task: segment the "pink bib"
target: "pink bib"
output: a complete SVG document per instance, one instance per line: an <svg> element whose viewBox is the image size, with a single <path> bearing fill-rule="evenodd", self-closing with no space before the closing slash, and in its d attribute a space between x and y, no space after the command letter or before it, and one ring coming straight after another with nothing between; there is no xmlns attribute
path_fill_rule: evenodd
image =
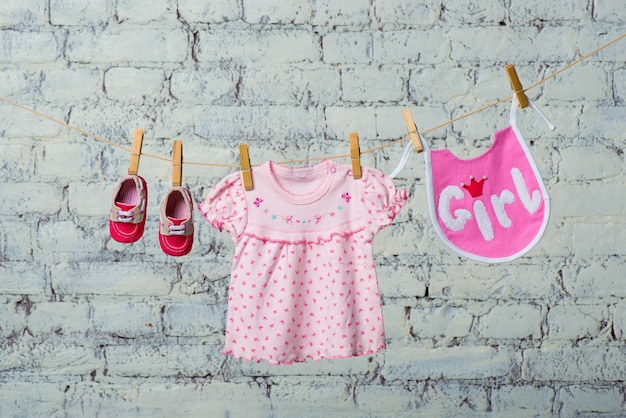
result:
<svg viewBox="0 0 626 418"><path fill-rule="evenodd" d="M446 149L432 151L425 147L427 185L431 219L439 236L456 252L471 259L491 263L511 261L525 254L539 241L545 230L549 216L549 197L532 156L516 124L517 101L513 101L510 126L495 133L491 147L480 156L469 159L460 159Z"/></svg>

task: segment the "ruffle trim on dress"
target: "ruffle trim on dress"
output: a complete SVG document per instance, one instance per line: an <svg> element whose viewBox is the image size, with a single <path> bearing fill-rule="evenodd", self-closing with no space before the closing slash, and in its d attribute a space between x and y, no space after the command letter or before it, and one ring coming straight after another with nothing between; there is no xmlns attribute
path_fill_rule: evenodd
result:
<svg viewBox="0 0 626 418"><path fill-rule="evenodd" d="M310 238L306 237L295 239L285 239L262 235L251 231L244 231L243 235L260 241L278 244L291 244L295 245L308 244L323 244L332 241L337 237L345 239L353 235L357 234L367 229L363 226L352 230L337 232L331 232L324 236L319 235L315 238ZM286 236L290 234L283 233L281 234L273 231L268 231L267 234L282 235Z"/></svg>
<svg viewBox="0 0 626 418"><path fill-rule="evenodd" d="M395 218L396 215L399 214L402 208L406 203L408 198L406 188L401 190L397 190L394 197L392 204L386 207L388 214L391 219Z"/></svg>
<svg viewBox="0 0 626 418"><path fill-rule="evenodd" d="M245 361L258 363L265 362L272 365L291 365L295 363L303 363L307 361L334 360L372 355L386 349L385 344L382 344L377 348L360 352L341 354L333 356L317 356L307 355L303 357L289 361L271 359L254 356L249 357L237 354L232 350L226 350L222 352L224 355L228 355L236 359L241 359Z"/></svg>
<svg viewBox="0 0 626 418"><path fill-rule="evenodd" d="M384 227L390 225L394 219L401 211L401 210L407 201L407 193L405 189L400 190L396 190L395 194L392 200L388 206L383 207L383 212L386 212L386 218L381 215L380 223L381 223L380 227Z"/></svg>

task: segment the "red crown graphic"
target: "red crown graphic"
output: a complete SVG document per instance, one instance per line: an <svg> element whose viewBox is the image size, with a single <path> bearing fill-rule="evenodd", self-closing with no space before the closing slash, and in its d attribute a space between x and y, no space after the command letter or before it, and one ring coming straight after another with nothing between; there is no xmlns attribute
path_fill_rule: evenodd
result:
<svg viewBox="0 0 626 418"><path fill-rule="evenodd" d="M469 185L462 183L461 184L462 187L469 191L470 195L473 197L477 197L482 196L483 192L483 187L484 183L487 178L486 176L482 176L484 177L478 182L475 180L473 176L470 176L470 183Z"/></svg>

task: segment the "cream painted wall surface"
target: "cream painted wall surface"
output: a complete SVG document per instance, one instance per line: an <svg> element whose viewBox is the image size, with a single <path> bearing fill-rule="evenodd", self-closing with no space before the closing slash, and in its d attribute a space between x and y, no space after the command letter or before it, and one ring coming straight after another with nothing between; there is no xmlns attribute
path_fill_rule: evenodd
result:
<svg viewBox="0 0 626 418"><path fill-rule="evenodd" d="M180 259L163 254L157 240L159 202L170 185L171 164L143 155L138 172L149 182L148 220L143 238L131 245L111 240L107 221L111 192L128 167L129 153L0 101L0 417L625 417L626 339L626 39L621 41L527 92L557 127L553 132L529 108L519 112L520 123L552 200L552 210L545 236L531 252L510 263L489 265L457 256L437 237L428 212L423 155L413 156L394 183L409 191L409 201L392 225L377 236L374 245L388 349L371 356L279 366L235 360L222 355L233 245L226 233L218 233L196 213L194 250ZM170 158L173 139L183 139L185 162L239 164L238 144L248 143L253 164L349 154L348 133L358 131L363 151L407 136L401 109L410 108L422 132L512 94L503 66L513 63L526 87L626 32L626 11L622 0L519 1L285 0L5 0L0 3L0 96L128 148L136 126L145 130L144 153ZM424 134L432 148L448 148L463 158L481 154L490 145L493 132L508 125L509 102ZM212 186L234 169L186 164L182 177L197 202L203 200ZM362 155L362 163L390 173L405 147L400 144Z"/></svg>

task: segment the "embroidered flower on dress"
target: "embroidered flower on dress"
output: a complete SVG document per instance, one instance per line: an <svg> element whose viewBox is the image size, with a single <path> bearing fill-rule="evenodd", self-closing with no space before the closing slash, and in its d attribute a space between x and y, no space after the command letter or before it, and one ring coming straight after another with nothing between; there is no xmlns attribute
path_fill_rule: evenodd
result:
<svg viewBox="0 0 626 418"><path fill-rule="evenodd" d="M260 207L260 206L263 201L262 199L258 198L257 197L253 203L257 208Z"/></svg>
<svg viewBox="0 0 626 418"><path fill-rule="evenodd" d="M342 198L348 203L349 203L351 198L350 194L346 192L347 193L342 194Z"/></svg>

